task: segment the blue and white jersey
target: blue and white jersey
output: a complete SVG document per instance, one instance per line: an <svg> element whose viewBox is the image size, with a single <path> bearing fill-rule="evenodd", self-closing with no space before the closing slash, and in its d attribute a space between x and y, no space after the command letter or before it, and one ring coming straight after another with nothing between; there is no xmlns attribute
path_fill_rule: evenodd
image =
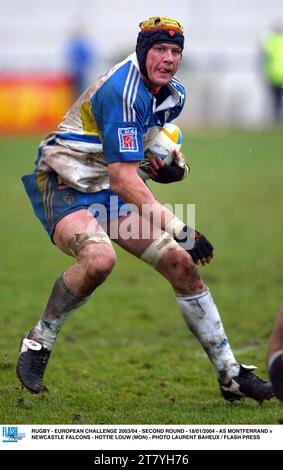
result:
<svg viewBox="0 0 283 470"><path fill-rule="evenodd" d="M169 122L176 118L182 110L185 99L184 87L176 77L172 78L169 83L156 94L152 93L146 85L140 72L135 52L123 61L113 67L105 74L97 79L80 97L65 116L59 127L57 132L50 133L42 142L39 148L36 165L38 171L55 171L68 186L83 192L95 192L109 188L108 165L114 162L143 161L144 157L144 148L150 135L150 128L157 126L163 126L165 122Z"/></svg>

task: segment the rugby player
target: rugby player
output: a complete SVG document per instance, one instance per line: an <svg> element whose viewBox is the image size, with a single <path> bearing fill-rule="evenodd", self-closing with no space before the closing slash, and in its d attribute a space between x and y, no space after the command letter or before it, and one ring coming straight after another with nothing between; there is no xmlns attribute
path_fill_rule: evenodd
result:
<svg viewBox="0 0 283 470"><path fill-rule="evenodd" d="M188 227L164 206L160 204L138 174L139 164L144 158L144 147L153 127L162 126L178 117L182 111L185 99L184 87L175 75L181 63L184 40L184 29L177 20L164 17L153 17L141 23L135 52L101 76L82 94L66 115L56 131L50 133L40 144L34 173L23 176L23 182L35 213L58 249L74 258L75 262L58 277L40 319L22 340L17 369L17 374L23 386L33 393L41 392L44 372L58 333L66 319L77 309L86 303L95 290L109 275L115 264L115 253L110 238L127 251L150 265L171 283L179 307L189 328L201 344L215 369L223 398L232 401L247 396L260 402L272 396L272 385L253 374L254 366L240 365L235 358L228 341L215 303L200 274L197 264L208 264L213 256L213 246L204 236ZM173 164L169 166L157 161L152 163L152 178L161 183L177 181L187 176L188 167L181 153L176 151ZM131 217L131 223L142 228L139 238L122 236L121 226ZM116 237L110 234L114 223L118 228ZM111 197L117 200L116 211L111 205ZM105 209L103 219L97 207ZM188 241L192 242L187 249L183 248ZM142 237L143 232L150 233L149 237ZM95 303L95 294L91 302Z"/></svg>

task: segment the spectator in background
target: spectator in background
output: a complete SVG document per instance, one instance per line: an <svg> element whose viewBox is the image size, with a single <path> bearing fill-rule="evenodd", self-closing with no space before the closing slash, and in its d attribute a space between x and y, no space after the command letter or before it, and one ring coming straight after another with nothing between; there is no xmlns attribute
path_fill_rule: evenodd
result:
<svg viewBox="0 0 283 470"><path fill-rule="evenodd" d="M277 318L274 324L272 332L270 337L267 356L268 368L269 375L272 383L275 396L283 403L283 304Z"/></svg>
<svg viewBox="0 0 283 470"><path fill-rule="evenodd" d="M264 60L264 71L266 79L270 89L272 102L272 114L274 122L279 122L283 116L282 106L283 107L283 31L283 24L274 28L266 37L263 44Z"/></svg>
<svg viewBox="0 0 283 470"><path fill-rule="evenodd" d="M76 98L89 86L91 79L89 79L90 73L92 68L95 67L97 60L97 53L94 44L88 37L84 26L78 26L73 32L69 40L67 47L67 59L69 71L71 75L73 88L74 98Z"/></svg>

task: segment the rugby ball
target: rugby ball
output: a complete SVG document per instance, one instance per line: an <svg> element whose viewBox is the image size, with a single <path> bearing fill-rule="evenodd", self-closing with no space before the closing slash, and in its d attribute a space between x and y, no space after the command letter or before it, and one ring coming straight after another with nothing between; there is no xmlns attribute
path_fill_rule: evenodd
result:
<svg viewBox="0 0 283 470"><path fill-rule="evenodd" d="M152 159L159 157L163 159L167 165L171 164L174 158L173 150L180 150L182 142L182 134L178 126L170 123L166 123L163 127L155 127L150 129L148 137L144 146L144 152L145 156L143 161L140 163L138 173L140 177L144 180L151 178L150 173L150 163Z"/></svg>

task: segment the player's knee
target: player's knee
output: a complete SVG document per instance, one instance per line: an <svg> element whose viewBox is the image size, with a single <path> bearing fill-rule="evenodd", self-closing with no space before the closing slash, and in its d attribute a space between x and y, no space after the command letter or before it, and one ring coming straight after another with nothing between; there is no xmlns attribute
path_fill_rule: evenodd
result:
<svg viewBox="0 0 283 470"><path fill-rule="evenodd" d="M78 258L79 262L84 268L84 283L88 286L88 290L94 290L94 288L98 286L105 281L105 280L111 272L115 264L116 260L116 256L114 251L111 246L106 244L100 245L98 250L96 244L92 244L85 247L80 253Z"/></svg>
<svg viewBox="0 0 283 470"><path fill-rule="evenodd" d="M190 275L194 268L194 264L189 254L184 250L176 249L178 250L170 250L165 256L167 257L164 260L167 266L168 271L169 270L181 279L187 279Z"/></svg>
<svg viewBox="0 0 283 470"><path fill-rule="evenodd" d="M86 269L87 277L94 280L96 285L101 284L108 276L111 272L114 266L116 261L116 257L114 251L111 247L105 246L105 250L98 255L94 253L94 254L87 259L86 264Z"/></svg>
<svg viewBox="0 0 283 470"><path fill-rule="evenodd" d="M170 280L174 286L180 291L184 290L185 292L188 289L192 291L196 291L203 288L203 282L199 272L198 267L194 263L190 255L184 250L176 249L178 250L172 250L167 253L166 254L163 261L165 263L167 271L172 275Z"/></svg>

